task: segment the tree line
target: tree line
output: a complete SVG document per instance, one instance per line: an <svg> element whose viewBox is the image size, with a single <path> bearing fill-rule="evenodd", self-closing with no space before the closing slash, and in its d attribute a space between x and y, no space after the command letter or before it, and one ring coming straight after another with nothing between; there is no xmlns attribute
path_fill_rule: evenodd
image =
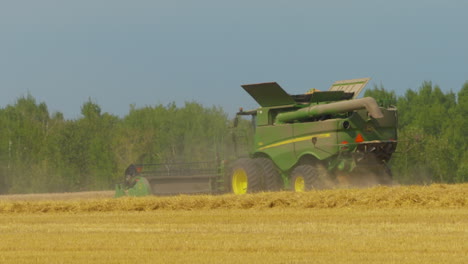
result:
<svg viewBox="0 0 468 264"><path fill-rule="evenodd" d="M136 108L133 104L125 117L119 117L102 111L98 104L89 100L82 105L80 118L68 120L59 112L49 113L46 103L38 103L33 96L29 95L17 99L16 103L0 109L0 193L54 192L110 189L122 179L125 168L132 163L157 163L207 161L219 158L234 158L235 154L232 138L232 121L224 110L218 106L206 107L196 102L187 102L180 108L174 103ZM458 93L444 92L437 86L425 81L416 91L409 89L401 97L379 85L367 90L365 96L372 96L384 105L397 105L399 112L399 143L391 163L395 179L402 184L442 182L452 183L468 181L468 153L467 149L468 127L468 81ZM242 145L252 140L248 122L244 120L237 131L237 144Z"/></svg>
<svg viewBox="0 0 468 264"><path fill-rule="evenodd" d="M125 168L132 163L155 163L215 160L225 144L228 127L228 115L219 107L205 107L195 102L188 102L182 107L178 107L174 104L150 106L139 108L132 106L128 114L122 118L101 111L100 106L90 100L82 105L80 119L66 120L61 113L50 114L45 103L37 103L33 96L29 95L18 99L14 105L10 105L0 110L0 121L2 125L0 129L0 193L54 192L110 189L122 179Z"/></svg>
<svg viewBox="0 0 468 264"><path fill-rule="evenodd" d="M381 85L366 91L365 96L373 97L386 106L395 105L398 109L398 147L390 163L395 179L401 184L428 184L434 182L455 183L468 181L468 88L468 81L464 84L458 94L451 91L443 93L440 87L429 82L424 82L417 90L408 89L404 95L396 96L394 91L387 90Z"/></svg>

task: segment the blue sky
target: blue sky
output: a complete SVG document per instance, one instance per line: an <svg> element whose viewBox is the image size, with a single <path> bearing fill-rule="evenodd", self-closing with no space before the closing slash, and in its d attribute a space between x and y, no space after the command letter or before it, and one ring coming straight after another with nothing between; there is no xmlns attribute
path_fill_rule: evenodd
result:
<svg viewBox="0 0 468 264"><path fill-rule="evenodd" d="M257 104L241 89L240 84L276 81L289 93L301 93L311 88L327 89L334 80L368 77L372 78L370 85L382 83L386 88L402 94L409 88L416 89L427 79L447 91L452 90L457 92L468 78L468 0L385 1L375 0L283 1L271 0L231 1L211 0L185 1L61 0L2 0L0 4L0 107L15 103L16 99L29 93L39 101L47 104L50 112L60 111L68 118L79 118L81 105L90 98L101 106L103 111L122 116L128 113L130 103L139 107L175 101L178 105L194 100L207 106L219 105L232 115L239 107L254 108Z"/></svg>

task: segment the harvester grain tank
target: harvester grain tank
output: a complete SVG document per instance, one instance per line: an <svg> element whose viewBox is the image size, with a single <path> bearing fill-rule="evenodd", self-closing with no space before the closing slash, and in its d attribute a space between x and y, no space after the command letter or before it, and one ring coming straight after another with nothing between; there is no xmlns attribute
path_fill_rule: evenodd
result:
<svg viewBox="0 0 468 264"><path fill-rule="evenodd" d="M314 189L330 188L338 184L360 184L370 182L378 184L390 184L392 180L388 165L397 143L397 112L395 107L383 108L372 97L356 98L368 82L369 78L334 82L328 91L319 91L314 89L305 94L295 95L287 94L276 82L242 85L243 89L252 96L260 106L258 109L237 112L236 118L243 116L252 116L254 128L254 143L248 156L232 161L183 164L132 165L127 169L125 182L117 186L116 196L131 195L198 193L218 193L231 192L239 194L263 191L291 190L299 192Z"/></svg>

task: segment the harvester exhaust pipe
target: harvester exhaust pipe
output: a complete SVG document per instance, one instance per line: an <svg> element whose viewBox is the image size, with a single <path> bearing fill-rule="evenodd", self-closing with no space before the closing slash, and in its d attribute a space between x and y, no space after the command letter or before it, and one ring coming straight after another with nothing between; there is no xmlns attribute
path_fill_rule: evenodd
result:
<svg viewBox="0 0 468 264"><path fill-rule="evenodd" d="M383 113L376 102L374 98L368 97L363 98L326 104L317 105L304 108L296 111L290 112L281 113L277 115L276 119L277 123L286 123L290 122L303 120L309 118L332 114L342 113L349 112L357 110L366 109L371 117L376 119L384 117Z"/></svg>

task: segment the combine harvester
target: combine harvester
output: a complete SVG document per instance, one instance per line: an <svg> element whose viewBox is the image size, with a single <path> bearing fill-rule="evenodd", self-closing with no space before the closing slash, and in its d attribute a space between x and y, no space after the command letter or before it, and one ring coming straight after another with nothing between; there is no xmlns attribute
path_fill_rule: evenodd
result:
<svg viewBox="0 0 468 264"><path fill-rule="evenodd" d="M234 124L237 125L240 116L251 116L254 129L254 142L249 155L236 160L196 163L170 164L138 164L130 165L125 172L125 182L116 186L116 197L125 196L166 195L204 193L231 193L240 194L267 191L290 190L300 192L315 189L332 188L338 184L353 185L368 181L374 184L392 184L392 179L390 170L387 165L397 146L397 111L395 107L383 108L371 97L356 99L370 78L336 81L328 91L312 90L305 94L289 95L276 82L268 83L241 85L260 105L259 109L238 112Z"/></svg>

